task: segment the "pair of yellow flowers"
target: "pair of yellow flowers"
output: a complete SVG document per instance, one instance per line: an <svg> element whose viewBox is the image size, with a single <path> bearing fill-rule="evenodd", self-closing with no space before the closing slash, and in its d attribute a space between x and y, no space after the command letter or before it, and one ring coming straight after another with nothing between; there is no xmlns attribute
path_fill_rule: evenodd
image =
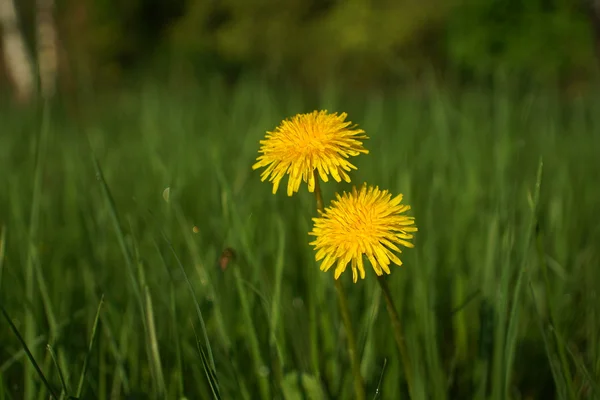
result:
<svg viewBox="0 0 600 400"><path fill-rule="evenodd" d="M309 244L315 247L317 261L323 260L319 268L326 272L336 263L335 280L346 270L347 264L351 263L354 282L365 277L363 255L367 257L377 275L390 274L389 266L391 262L401 266L401 261L393 252L401 253L399 246L414 247L409 241L417 230L414 224L414 218L400 214L409 210L410 206L401 204L402 194L393 198L389 192L364 183L359 190L354 186L351 193L337 194L331 205L323 211L319 210L320 217L313 218L314 228L309 234L317 238ZM364 131L346 121L347 114L330 114L325 111L315 111L308 114L300 114L282 122L274 132L267 132L266 139L261 141L260 155L252 169L266 167L261 176L262 182L268 178L273 184L273 194L275 194L283 177L289 175L287 189L288 197L298 191L302 181L307 182L309 191L314 193L318 178L327 183L330 174L336 181L351 181L348 172L357 168L348 161L349 157L368 153L361 140L368 139Z"/></svg>

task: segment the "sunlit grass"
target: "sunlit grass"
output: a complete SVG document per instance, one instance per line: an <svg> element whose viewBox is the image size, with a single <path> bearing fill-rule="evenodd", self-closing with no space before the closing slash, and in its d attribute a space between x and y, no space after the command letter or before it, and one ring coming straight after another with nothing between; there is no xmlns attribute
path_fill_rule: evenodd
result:
<svg viewBox="0 0 600 400"><path fill-rule="evenodd" d="M403 252L403 264L387 278L402 320L413 371L413 391L416 398L546 398L557 390L562 397L593 392L600 380L599 226L600 99L561 100L555 95L494 90L453 93L433 90L424 97L409 93L351 95L330 89L317 96L267 87L249 80L228 91L214 84L184 92L167 90L156 84L114 95L112 101L83 104L84 113L56 109L45 123L35 112L5 110L0 116L0 301L55 393L106 398L165 393L167 398L259 398L260 393L289 398L353 398L352 375L331 275L320 272L310 242L311 217L316 216L314 196L304 190L289 199L284 192L274 196L252 168L262 136L287 116L319 109L346 113L369 134L369 156L356 157L352 181L373 184L403 195L420 227L412 250ZM350 276L343 275L369 398L394 399L407 394L400 361L377 282L370 278L353 285ZM16 399L48 393L12 328L2 319L0 333L0 398ZM351 184L331 182L323 187L325 204ZM222 270L219 258L226 247L236 252ZM169 203L162 195L170 187Z"/></svg>

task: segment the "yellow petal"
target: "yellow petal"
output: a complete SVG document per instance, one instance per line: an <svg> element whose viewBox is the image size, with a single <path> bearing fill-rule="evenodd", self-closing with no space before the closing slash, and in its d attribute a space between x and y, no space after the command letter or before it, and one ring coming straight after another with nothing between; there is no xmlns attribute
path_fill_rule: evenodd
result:
<svg viewBox="0 0 600 400"><path fill-rule="evenodd" d="M365 278L365 272L364 265L363 261L362 254L358 254L356 257L358 270L360 271L361 280Z"/></svg>

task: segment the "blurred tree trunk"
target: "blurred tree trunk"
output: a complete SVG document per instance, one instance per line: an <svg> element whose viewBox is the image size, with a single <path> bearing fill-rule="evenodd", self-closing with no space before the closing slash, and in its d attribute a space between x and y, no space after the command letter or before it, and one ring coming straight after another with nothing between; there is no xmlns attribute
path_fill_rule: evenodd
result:
<svg viewBox="0 0 600 400"><path fill-rule="evenodd" d="M37 49L39 72L41 93L43 97L48 98L52 96L56 89L57 70L58 64L57 33L54 15L54 0L37 0Z"/></svg>
<svg viewBox="0 0 600 400"><path fill-rule="evenodd" d="M600 62L600 0L587 0L588 13L590 17L592 26L594 33L594 42L595 52L599 62Z"/></svg>
<svg viewBox="0 0 600 400"><path fill-rule="evenodd" d="M0 0L0 25L2 30L3 50L6 67L7 72L15 88L16 96L17 100L21 102L28 102L32 99L35 89L32 61L27 49L20 27L19 21L15 5L13 0Z"/></svg>

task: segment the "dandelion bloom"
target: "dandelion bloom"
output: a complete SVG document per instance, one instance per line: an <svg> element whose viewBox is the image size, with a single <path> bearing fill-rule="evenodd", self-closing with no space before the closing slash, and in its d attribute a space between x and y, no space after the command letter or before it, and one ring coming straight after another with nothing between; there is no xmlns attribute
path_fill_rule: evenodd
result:
<svg viewBox="0 0 600 400"><path fill-rule="evenodd" d="M401 265L401 261L393 252L402 253L398 245L411 248L415 246L407 240L414 238L412 232L418 231L414 224L414 218L401 214L409 210L410 206L401 203L403 197L401 194L393 198L387 190L381 190L377 187L367 187L366 182L358 191L355 186L351 193L336 194L337 199L317 218L313 218L314 228L309 234L317 238L309 244L315 246L317 261L323 260L319 268L325 272L336 263L335 280L345 271L347 264L351 262L353 281L357 283L358 273L363 280L365 275L363 255L366 255L377 275L390 274L390 262Z"/></svg>
<svg viewBox="0 0 600 400"><path fill-rule="evenodd" d="M307 182L309 192L313 192L315 188L315 169L323 181L327 182L329 173L339 183L342 179L350 183L350 178L347 172L357 168L348 161L349 157L369 152L363 146L361 139L368 139L363 130L355 129L351 122L345 121L347 114L329 114L325 111L315 111L308 114L299 114L281 123L274 132L267 132L266 139L260 141L261 147L259 151L260 155L251 169L266 168L261 175L262 182L268 178L273 184L273 195L277 192L280 182L285 175L289 174L287 189L288 197L298 191L302 181Z"/></svg>

